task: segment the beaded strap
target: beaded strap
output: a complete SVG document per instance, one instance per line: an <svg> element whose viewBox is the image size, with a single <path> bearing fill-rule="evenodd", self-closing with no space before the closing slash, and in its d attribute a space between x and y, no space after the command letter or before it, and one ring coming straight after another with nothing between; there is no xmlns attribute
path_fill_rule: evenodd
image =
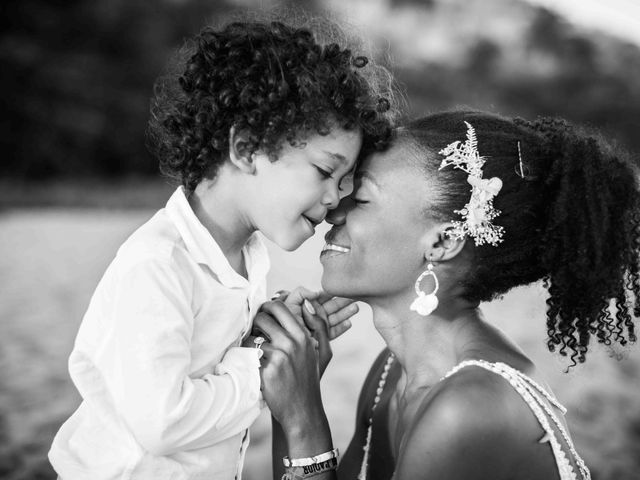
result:
<svg viewBox="0 0 640 480"><path fill-rule="evenodd" d="M469 360L460 363L447 373L442 379L449 377L467 366L478 366L501 376L507 380L521 396L530 407L545 432L544 436L539 442L549 442L556 460L561 480L577 480L576 475L560 444L549 422L549 418L553 421L568 447L579 469L583 480L591 480L590 473L584 462L575 449L573 444L564 427L557 417L547 404L542 400L541 395L564 414L567 410L543 388L533 380L519 371L503 363L492 363L481 360Z"/></svg>
<svg viewBox="0 0 640 480"><path fill-rule="evenodd" d="M357 478L359 480L366 480L367 475L369 454L371 443L373 418L374 412L380 400L388 375L388 373L395 359L395 354L390 353L385 363L383 371L379 380L375 398L372 406L370 416L368 420L368 424L366 442L363 448L364 452L361 468Z"/></svg>

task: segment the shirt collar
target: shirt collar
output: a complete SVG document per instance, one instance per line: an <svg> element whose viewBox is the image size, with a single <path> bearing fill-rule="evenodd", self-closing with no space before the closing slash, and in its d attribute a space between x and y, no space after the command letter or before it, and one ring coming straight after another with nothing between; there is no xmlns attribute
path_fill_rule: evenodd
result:
<svg viewBox="0 0 640 480"><path fill-rule="evenodd" d="M188 201L183 187L179 187L172 195L168 201L165 209L170 219L178 231L188 251L197 262L208 266L216 275L222 284L229 287L243 288L250 284L263 281L266 276L270 266L267 248L258 232L254 232L242 249L248 276L248 281L234 270L214 238L198 219L192 209Z"/></svg>

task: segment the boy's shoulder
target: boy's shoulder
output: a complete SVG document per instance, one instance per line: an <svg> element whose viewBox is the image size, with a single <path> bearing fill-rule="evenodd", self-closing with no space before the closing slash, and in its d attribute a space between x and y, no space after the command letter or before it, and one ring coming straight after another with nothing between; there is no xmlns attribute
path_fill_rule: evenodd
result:
<svg viewBox="0 0 640 480"><path fill-rule="evenodd" d="M177 250L185 251L183 242L179 232L163 208L159 210L156 214L132 233L119 248L117 257L126 262L137 263L143 261L155 260L163 262L171 262Z"/></svg>

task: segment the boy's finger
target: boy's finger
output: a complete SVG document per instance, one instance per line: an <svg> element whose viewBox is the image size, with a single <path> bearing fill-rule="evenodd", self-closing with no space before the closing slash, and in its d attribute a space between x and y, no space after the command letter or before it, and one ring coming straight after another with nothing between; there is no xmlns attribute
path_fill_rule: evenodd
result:
<svg viewBox="0 0 640 480"><path fill-rule="evenodd" d="M286 290L280 290L276 292L275 292L270 299L271 300L276 300L285 301L287 298L290 292Z"/></svg>
<svg viewBox="0 0 640 480"><path fill-rule="evenodd" d="M303 330L304 326L299 324L298 321L285 304L279 301L271 301L269 302L265 302L261 307L261 311L268 313L291 335L295 338L300 339L307 333Z"/></svg>
<svg viewBox="0 0 640 480"><path fill-rule="evenodd" d="M329 328L328 334L329 340L333 340L337 338L350 329L352 325L350 319Z"/></svg>
<svg viewBox="0 0 640 480"><path fill-rule="evenodd" d="M320 293L309 290L303 287L298 287L291 291L286 298L286 303L291 304L299 305L303 303L305 299L310 300L315 300Z"/></svg>
<svg viewBox="0 0 640 480"><path fill-rule="evenodd" d="M334 313L328 316L329 327L333 327L341 323L350 318L359 312L359 307L356 303L352 303Z"/></svg>

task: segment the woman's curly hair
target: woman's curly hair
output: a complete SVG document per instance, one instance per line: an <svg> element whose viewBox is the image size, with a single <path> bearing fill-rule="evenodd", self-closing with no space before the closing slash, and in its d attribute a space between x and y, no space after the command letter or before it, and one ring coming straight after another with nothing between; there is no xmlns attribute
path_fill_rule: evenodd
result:
<svg viewBox="0 0 640 480"><path fill-rule="evenodd" d="M191 192L203 178L213 178L228 154L230 129L248 133L247 154L260 149L275 159L284 140L293 145L304 145L305 136L313 133L326 134L335 126L348 130L360 128L363 134L363 151L384 148L391 136L391 96L391 77L384 68L334 42L320 43L310 28L295 28L276 21L235 21L220 28L206 27L180 51L172 66L174 71L160 78L156 84L148 133L151 147L159 159L161 171L168 176L177 179ZM333 24L333 30L320 32L325 40L338 30Z"/></svg>
<svg viewBox="0 0 640 480"><path fill-rule="evenodd" d="M585 360L588 346L592 337L607 345L617 342L623 345L636 340L634 317L640 316L640 195L637 169L622 152L617 152L598 137L584 132L559 119L547 118L531 121L518 118L510 119L487 113L471 111L452 111L428 116L413 122L400 130L423 154L425 173L439 181L438 202L431 214L444 221L455 219L452 211L460 209L469 201L470 190L465 173L455 169L437 170L443 157L437 153L450 143L465 138L467 120L476 130L479 154L486 158L483 170L484 178L499 177L503 183L501 191L494 199L494 207L502 212L493 222L505 228L503 242L496 247L467 242L465 248L473 260L464 283L466 297L474 301L489 301L515 287L543 279L549 293L547 315L548 348L553 351L558 347L561 355L569 355L574 365ZM520 173L519 152L523 160Z"/></svg>

